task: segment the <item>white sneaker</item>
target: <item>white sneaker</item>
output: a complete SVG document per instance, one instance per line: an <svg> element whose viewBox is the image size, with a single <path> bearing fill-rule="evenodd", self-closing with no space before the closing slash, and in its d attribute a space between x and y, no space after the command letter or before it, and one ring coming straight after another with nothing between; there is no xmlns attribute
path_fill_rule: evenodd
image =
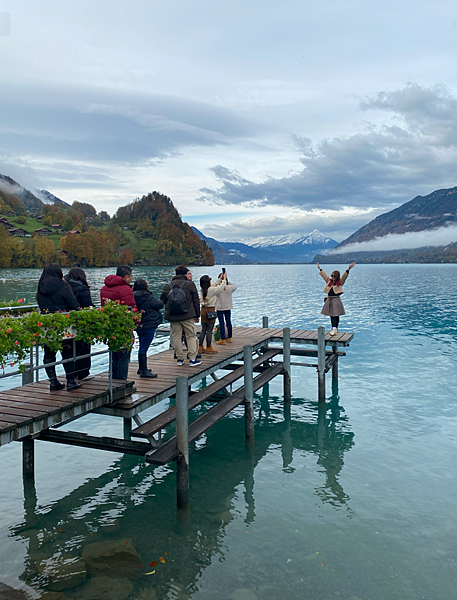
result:
<svg viewBox="0 0 457 600"><path fill-rule="evenodd" d="M330 333L328 334L332 336L337 334L338 332L337 328L333 328Z"/></svg>

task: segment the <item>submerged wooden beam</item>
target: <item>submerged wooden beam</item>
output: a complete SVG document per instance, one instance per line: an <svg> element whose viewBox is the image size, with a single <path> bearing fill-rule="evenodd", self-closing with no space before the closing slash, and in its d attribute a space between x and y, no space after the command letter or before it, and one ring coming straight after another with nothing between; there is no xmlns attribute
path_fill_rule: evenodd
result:
<svg viewBox="0 0 457 600"><path fill-rule="evenodd" d="M114 438L104 436L102 437L92 436L84 433L68 431L50 430L42 431L38 439L58 443L77 446L136 455L143 456L151 449L150 445L145 443Z"/></svg>

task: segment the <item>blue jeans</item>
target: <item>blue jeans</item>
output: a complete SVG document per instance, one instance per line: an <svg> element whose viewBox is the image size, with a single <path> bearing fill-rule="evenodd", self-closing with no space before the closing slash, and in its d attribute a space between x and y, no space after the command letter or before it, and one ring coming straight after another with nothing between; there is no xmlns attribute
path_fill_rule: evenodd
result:
<svg viewBox="0 0 457 600"><path fill-rule="evenodd" d="M217 310L217 315L220 326L220 331L221 339L224 340L225 338L225 326L226 324L227 330L227 337L232 338L231 310L227 310L221 311ZM224 323L225 319L225 324Z"/></svg>
<svg viewBox="0 0 457 600"><path fill-rule="evenodd" d="M144 329L136 330L139 338L139 347L138 354L146 354L153 339L156 331L157 327L152 328L143 330Z"/></svg>

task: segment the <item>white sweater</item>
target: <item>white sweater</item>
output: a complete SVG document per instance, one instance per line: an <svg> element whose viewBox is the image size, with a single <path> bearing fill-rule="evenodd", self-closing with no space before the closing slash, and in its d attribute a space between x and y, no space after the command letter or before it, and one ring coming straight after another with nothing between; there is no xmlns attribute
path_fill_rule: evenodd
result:
<svg viewBox="0 0 457 600"><path fill-rule="evenodd" d="M234 284L227 282L226 288L219 295L217 301L216 309L220 311L230 310L233 308L232 295L237 288Z"/></svg>

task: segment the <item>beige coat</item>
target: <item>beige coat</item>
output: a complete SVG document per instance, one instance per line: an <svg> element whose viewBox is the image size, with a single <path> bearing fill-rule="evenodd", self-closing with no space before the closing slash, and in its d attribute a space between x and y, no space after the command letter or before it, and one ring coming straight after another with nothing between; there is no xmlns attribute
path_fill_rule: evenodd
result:
<svg viewBox="0 0 457 600"><path fill-rule="evenodd" d="M339 286L333 285L335 286L330 286L328 285L330 278L328 274L322 269L320 269L319 273L324 280L327 284L323 292L329 294L331 287L333 287L334 294L339 295L343 293L343 286L349 274L349 270L346 270L342 275L340 279L341 285Z"/></svg>
<svg viewBox="0 0 457 600"><path fill-rule="evenodd" d="M226 289L226 281L224 280L218 279L211 283L211 285L208 289L207 295L204 300L201 291L200 294L200 302L203 307L214 309L217 301L217 297L222 291Z"/></svg>

